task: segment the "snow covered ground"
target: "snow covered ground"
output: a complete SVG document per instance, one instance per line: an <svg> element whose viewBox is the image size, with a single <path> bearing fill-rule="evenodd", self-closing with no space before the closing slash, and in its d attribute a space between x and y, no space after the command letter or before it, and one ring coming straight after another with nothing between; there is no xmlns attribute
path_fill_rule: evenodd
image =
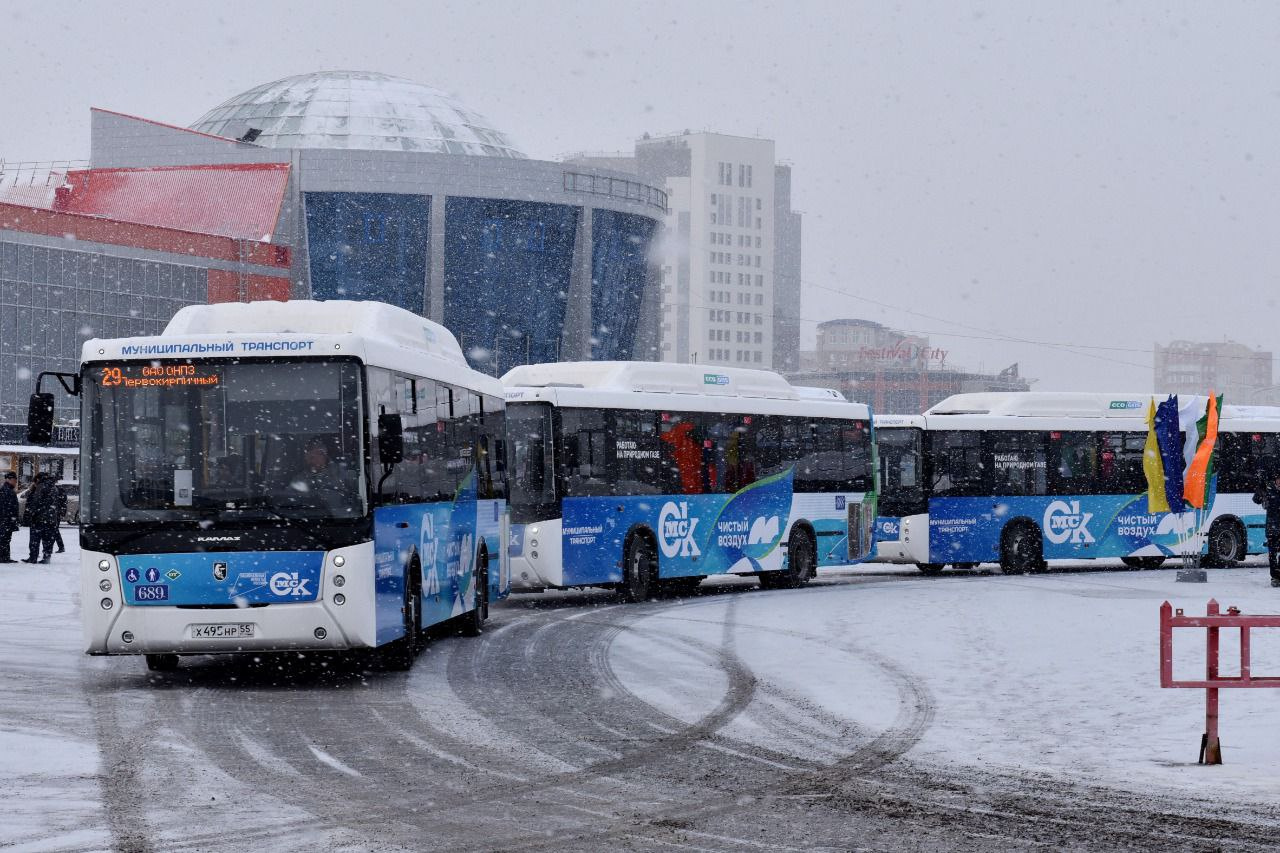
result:
<svg viewBox="0 0 1280 853"><path fill-rule="evenodd" d="M704 721L728 707L712 748L726 753L766 744L773 753L825 763L886 732L902 732L902 756L918 768L966 768L1052 786L1056 780L1205 802L1280 806L1280 696L1269 690L1222 691L1223 767L1202 767L1195 764L1204 715L1203 690L1162 690L1158 684L1158 608L1163 600L1200 614L1210 596L1251 613L1280 612L1280 591L1270 588L1264 567L1211 572L1209 584L1176 583L1174 571L1092 571L1079 565L1029 577L963 572L928 578L912 569L872 566L826 571L804 590L760 592L733 578L711 584L710 594L627 609L602 593L520 598L496 609L490 644L527 625L539 637L550 616L620 626L600 633L614 686L600 686L599 702L623 701L627 694L680 721ZM0 692L0 845L22 850L94 850L120 845L131 829L102 804L106 795L128 802L130 791L112 790L112 778L155 779L156 790L138 792L138 814L159 826L165 786L190 771L209 779L210 743L189 742L146 708L153 694L181 707L212 690L229 702L239 688L215 683L223 669L193 662L191 680L146 681L141 659L89 658L81 654L76 586L78 551L68 536L68 552L49 565L0 565L0 672L5 680ZM371 679L343 702L383 703L384 691L407 690L421 709L445 700L440 681L482 669L448 665L487 648L459 639L430 647L410 679ZM333 690L302 681L283 693L244 689L244 702L288 701L302 713L332 713ZM142 734L154 724L172 748L152 755L137 739L129 749L102 747L122 725ZM1191 676L1203 667L1202 634L1189 634L1177 646L1180 674ZM1280 673L1280 637L1255 638L1255 673ZM273 795L249 757L242 796ZM467 727L433 716L434 725L461 743L481 740ZM511 740L498 738L487 746L515 756L513 766L535 763ZM272 751L282 748L260 727L245 729ZM170 812L171 834L186 822L213 819ZM342 762L363 761L367 746L354 742ZM749 681L745 708L732 711L733 694ZM25 556L25 529L14 540L14 557ZM191 768L159 765L190 753ZM330 747L341 750L344 737L336 731ZM1227 640L1223 657L1229 661L1236 646Z"/></svg>
<svg viewBox="0 0 1280 853"><path fill-rule="evenodd" d="M1246 567L1210 572L1208 584L1176 582L1176 571L1089 571L1082 565L1057 566L1048 574L1019 576L958 572L930 578L904 567L870 566L824 572L818 582L798 593L738 597L732 602L737 650L760 678L777 682L872 731L889 727L905 696L919 691L933 715L911 758L1066 776L1074 780L1142 793L1173 792L1231 802L1280 803L1280 692L1264 689L1221 690L1222 767L1196 764L1205 715L1204 690L1159 688L1158 609L1165 599L1190 614L1202 614L1210 597L1248 613L1280 613L1280 589L1271 589L1265 567L1254 560ZM687 684L698 685L714 675L697 672L688 659L656 661L642 636L633 636L614 645L622 680L635 661L646 660L639 681L628 686L671 714L689 716L702 712L690 699L715 695L676 690L665 696L645 674L681 667ZM674 631L704 643L719 639L725 620L719 613L728 600L696 599L648 618L657 634ZM1175 632L1175 676L1204 676L1204 630ZM1280 676L1280 630L1253 632L1253 672ZM1223 674L1238 674L1238 632L1222 632ZM800 648L779 638L806 640Z"/></svg>

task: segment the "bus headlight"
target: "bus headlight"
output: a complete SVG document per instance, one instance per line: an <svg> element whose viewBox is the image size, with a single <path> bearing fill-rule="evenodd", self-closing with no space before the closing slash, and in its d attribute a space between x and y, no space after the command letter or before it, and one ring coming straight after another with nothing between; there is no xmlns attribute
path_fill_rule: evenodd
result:
<svg viewBox="0 0 1280 853"><path fill-rule="evenodd" d="M109 561L104 559L99 561L98 568L102 571L107 571L110 569L111 565Z"/></svg>
<svg viewBox="0 0 1280 853"><path fill-rule="evenodd" d="M111 581L105 578L100 580L99 587L101 591L106 592L110 591L112 587Z"/></svg>
<svg viewBox="0 0 1280 853"><path fill-rule="evenodd" d="M113 602L111 598L103 598L100 603L101 608L104 610L110 610L113 606Z"/></svg>
<svg viewBox="0 0 1280 853"><path fill-rule="evenodd" d="M336 555L333 559L333 565L337 567L343 567L345 564L345 560L344 556L340 555Z"/></svg>

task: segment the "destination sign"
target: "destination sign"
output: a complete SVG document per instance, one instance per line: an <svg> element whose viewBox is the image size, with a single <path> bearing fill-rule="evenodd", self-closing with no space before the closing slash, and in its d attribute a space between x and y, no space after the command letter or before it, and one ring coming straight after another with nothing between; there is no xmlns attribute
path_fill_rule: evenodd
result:
<svg viewBox="0 0 1280 853"><path fill-rule="evenodd" d="M119 388L132 389L158 387L214 387L220 384L221 376L211 369L190 364L156 364L152 365L137 365L105 366L98 369L98 381L103 388Z"/></svg>

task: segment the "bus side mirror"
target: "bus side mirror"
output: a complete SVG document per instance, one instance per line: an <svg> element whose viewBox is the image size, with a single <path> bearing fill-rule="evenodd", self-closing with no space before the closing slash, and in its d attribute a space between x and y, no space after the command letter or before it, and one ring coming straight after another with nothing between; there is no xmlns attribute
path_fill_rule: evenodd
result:
<svg viewBox="0 0 1280 853"><path fill-rule="evenodd" d="M54 393L45 392L32 394L30 398L27 428L27 444L46 446L52 442L54 422Z"/></svg>
<svg viewBox="0 0 1280 853"><path fill-rule="evenodd" d="M385 414L378 415L379 445L379 459L382 465L394 465L404 460L403 429L401 414Z"/></svg>

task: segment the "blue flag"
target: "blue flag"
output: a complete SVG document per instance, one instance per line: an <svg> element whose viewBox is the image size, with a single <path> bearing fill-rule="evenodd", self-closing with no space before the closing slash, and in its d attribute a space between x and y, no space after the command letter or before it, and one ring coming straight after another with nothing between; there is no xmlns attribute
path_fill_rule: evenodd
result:
<svg viewBox="0 0 1280 853"><path fill-rule="evenodd" d="M1183 443L1180 433L1178 401L1176 395L1170 395L1166 401L1158 405L1154 420L1154 427L1163 467L1167 500L1171 512L1180 513L1184 511L1183 485Z"/></svg>

